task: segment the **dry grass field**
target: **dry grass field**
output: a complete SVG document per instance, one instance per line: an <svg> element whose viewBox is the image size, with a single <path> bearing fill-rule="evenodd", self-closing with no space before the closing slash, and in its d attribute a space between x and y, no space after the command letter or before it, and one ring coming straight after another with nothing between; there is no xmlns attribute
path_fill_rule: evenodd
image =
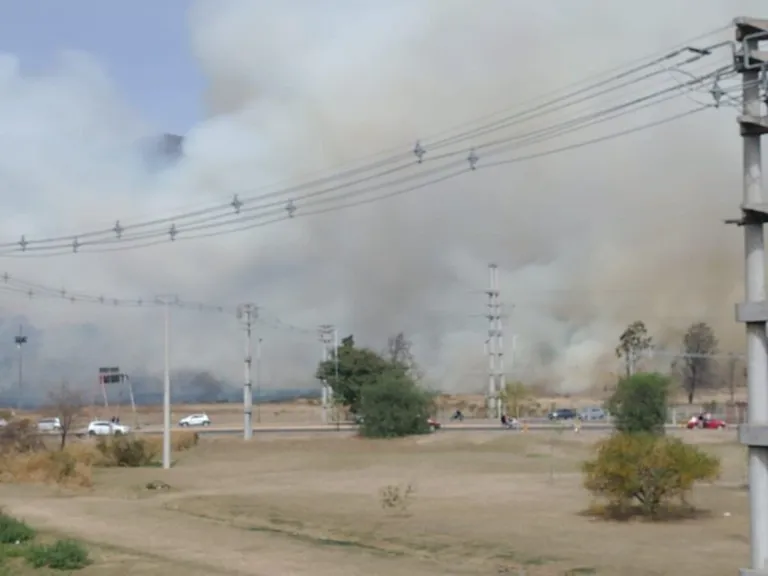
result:
<svg viewBox="0 0 768 576"><path fill-rule="evenodd" d="M692 431L686 437L723 457L723 476L717 484L698 487L693 500L706 512L698 519L659 524L637 521L616 524L582 514L591 502L581 486L579 467L599 433L548 433L450 432L392 441L374 441L351 437L278 435L258 436L248 444L232 438L203 439L197 447L181 454L170 472L155 468L95 470L93 489L69 490L0 484L0 507L49 533L78 538L92 545L95 564L78 573L84 576L139 575L384 576L410 574L426 576L520 574L529 576L596 575L646 576L688 573L705 576L733 573L748 561L747 492L743 489L745 458L732 433ZM146 483L161 479L172 487L166 491L146 490Z"/></svg>

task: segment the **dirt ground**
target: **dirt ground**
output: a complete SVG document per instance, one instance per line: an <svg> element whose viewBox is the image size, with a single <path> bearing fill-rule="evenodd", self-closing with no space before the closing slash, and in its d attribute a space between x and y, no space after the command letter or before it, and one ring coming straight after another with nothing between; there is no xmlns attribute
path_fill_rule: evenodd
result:
<svg viewBox="0 0 768 576"><path fill-rule="evenodd" d="M748 560L747 492L743 488L746 459L733 434L694 430L685 436L723 457L724 473L718 484L697 488L694 501L709 513L701 519L657 525L637 521L619 525L580 515L590 502L580 485L579 467L599 433L554 433L443 432L428 436L392 441L371 441L350 437L257 436L249 445L234 439L204 439L198 448L182 454L174 469L115 469L98 471L94 489L82 493L36 487L0 486L0 506L40 528L91 542L97 561L82 576L133 575L387 576L413 573L426 576L518 574L545 576L586 574L640 576L692 573L703 576L733 573ZM160 479L173 487L165 493L145 490L146 482ZM380 494L389 487L389 499Z"/></svg>

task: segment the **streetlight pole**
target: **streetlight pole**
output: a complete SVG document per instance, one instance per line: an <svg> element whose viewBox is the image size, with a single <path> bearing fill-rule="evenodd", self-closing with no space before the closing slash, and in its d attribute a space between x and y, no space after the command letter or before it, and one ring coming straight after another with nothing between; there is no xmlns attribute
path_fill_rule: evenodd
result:
<svg viewBox="0 0 768 576"><path fill-rule="evenodd" d="M177 301L179 297L173 296L163 296L158 298L158 302L162 304L164 308L164 374L163 397L163 436L162 463L163 469L170 469L171 465L171 391L170 368L170 307L172 303Z"/></svg>
<svg viewBox="0 0 768 576"><path fill-rule="evenodd" d="M27 343L27 337L23 333L23 326L19 325L19 334L14 339L18 352L18 390L17 409L21 409L22 405L23 389L23 345Z"/></svg>

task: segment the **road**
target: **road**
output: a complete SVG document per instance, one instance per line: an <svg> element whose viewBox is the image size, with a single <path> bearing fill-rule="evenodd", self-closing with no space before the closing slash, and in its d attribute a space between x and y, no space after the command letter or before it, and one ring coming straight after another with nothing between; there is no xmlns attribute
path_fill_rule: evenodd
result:
<svg viewBox="0 0 768 576"><path fill-rule="evenodd" d="M292 425L258 425L253 428L253 435L273 433L347 433L357 430L357 426L352 424L312 425L290 424ZM472 422L443 424L440 431L462 432L479 431L511 432L494 421ZM193 430L204 436L243 435L243 427L211 426L209 427L183 428L175 427L171 429L175 431ZM529 423L527 429L531 432L562 430L572 430L572 426L568 424L559 424L546 421ZM595 431L605 431L613 428L612 423L583 423L580 429L584 432ZM138 434L158 435L163 433L162 426L154 425L137 430ZM666 425L668 430L679 429L680 425Z"/></svg>

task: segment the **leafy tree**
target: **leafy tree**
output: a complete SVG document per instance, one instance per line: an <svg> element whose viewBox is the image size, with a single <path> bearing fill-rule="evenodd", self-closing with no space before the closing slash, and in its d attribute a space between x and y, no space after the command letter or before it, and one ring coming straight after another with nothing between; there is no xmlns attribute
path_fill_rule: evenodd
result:
<svg viewBox="0 0 768 576"><path fill-rule="evenodd" d="M658 518L660 513L671 504L687 505L686 499L696 482L713 480L720 474L720 461L715 457L700 451L697 447L683 443L680 439L648 434L616 434L597 444L595 458L583 464L584 486L593 496L607 500L606 514L612 516L625 516L633 513L633 507L638 508L641 514L653 518Z"/></svg>
<svg viewBox="0 0 768 576"><path fill-rule="evenodd" d="M380 375L373 384L363 389L361 406L364 417L360 430L361 434L366 437L385 438L400 437L431 432L428 419L433 409L433 398L430 393L419 388L411 377L400 370L390 370Z"/></svg>
<svg viewBox="0 0 768 576"><path fill-rule="evenodd" d="M391 363L404 366L410 376L416 380L420 380L422 375L416 362L412 352L412 342L405 336L403 331L389 338L387 348L387 357Z"/></svg>
<svg viewBox="0 0 768 576"><path fill-rule="evenodd" d="M667 413L667 405L670 381L668 377L657 373L640 373L620 380L615 391L607 403L607 408L614 418L616 429L623 433L640 433L663 434Z"/></svg>
<svg viewBox="0 0 768 576"><path fill-rule="evenodd" d="M519 382L510 382L506 384L505 389L501 391L502 400L505 405L506 413L515 417L519 417L521 412L524 408L525 401L530 398L531 394L529 390L523 383Z"/></svg>
<svg viewBox="0 0 768 576"><path fill-rule="evenodd" d="M626 376L629 377L634 373L636 361L642 352L650 349L652 345L652 340L643 321L635 321L628 326L622 333L619 338L619 344L615 351L618 358L624 358L626 367Z"/></svg>
<svg viewBox="0 0 768 576"><path fill-rule="evenodd" d="M74 425L81 414L85 405L84 399L81 393L71 390L67 382L63 382L60 387L49 395L50 403L49 412L54 416L58 418L61 427L59 431L60 435L60 449L64 449L68 435Z"/></svg>
<svg viewBox="0 0 768 576"><path fill-rule="evenodd" d="M685 354L678 365L683 386L687 393L689 405L693 403L695 391L713 382L717 369L716 362L710 357L718 352L718 341L713 330L707 323L700 322L690 325L683 338L683 350Z"/></svg>
<svg viewBox="0 0 768 576"><path fill-rule="evenodd" d="M357 414L360 409L361 396L364 389L376 383L380 376L386 373L393 372L403 375L407 374L407 368L398 362L394 362L370 349L355 346L354 337L350 335L342 340L340 345L331 359L320 363L317 370L316 377L327 382L333 391L334 396L338 402L349 407L350 412Z"/></svg>

